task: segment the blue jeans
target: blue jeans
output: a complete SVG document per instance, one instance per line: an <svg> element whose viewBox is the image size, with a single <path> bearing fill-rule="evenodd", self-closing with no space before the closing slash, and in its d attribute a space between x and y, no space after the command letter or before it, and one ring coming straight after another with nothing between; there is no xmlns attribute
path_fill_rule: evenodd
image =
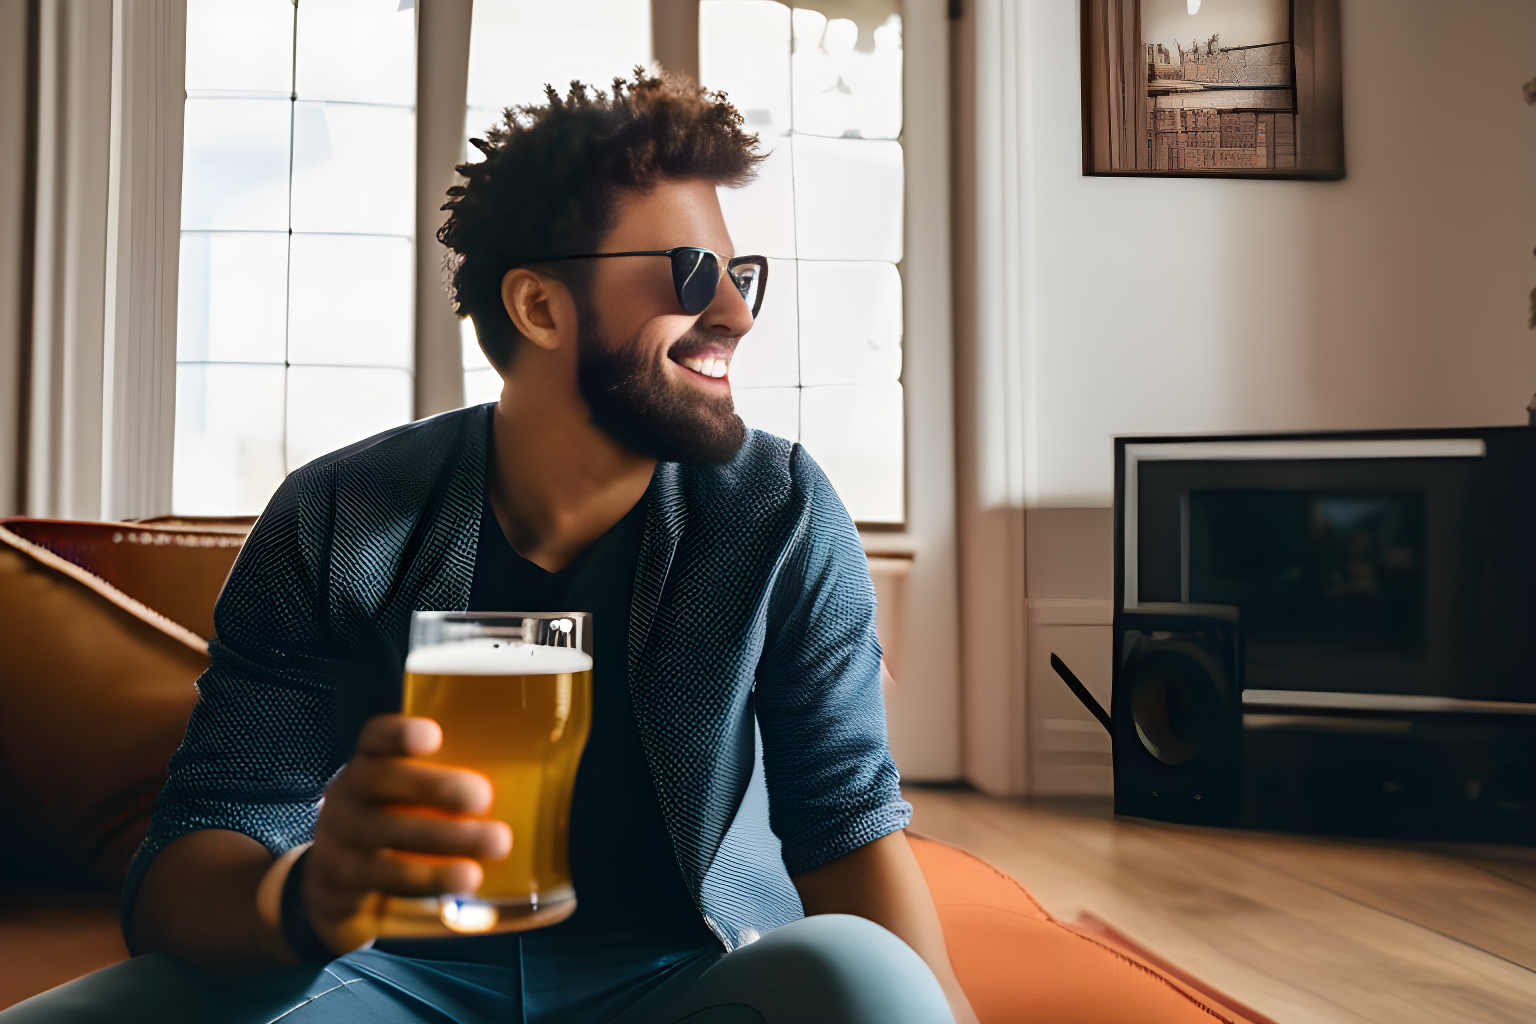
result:
<svg viewBox="0 0 1536 1024"><path fill-rule="evenodd" d="M568 949L542 963L525 958L520 971L501 966L420 960L371 950L351 954L323 967L303 966L236 981L217 980L170 955L149 953L40 994L0 1013L0 1024L197 1021L201 1024L384 1024L521 1022L525 1024L803 1024L953 1024L941 987L923 961L895 935L865 919L843 915L820 915L786 925L727 955L716 950Z"/></svg>

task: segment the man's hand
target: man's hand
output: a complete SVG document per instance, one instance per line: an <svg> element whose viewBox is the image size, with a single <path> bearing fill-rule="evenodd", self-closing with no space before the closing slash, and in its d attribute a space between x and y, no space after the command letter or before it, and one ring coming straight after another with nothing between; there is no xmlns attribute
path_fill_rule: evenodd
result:
<svg viewBox="0 0 1536 1024"><path fill-rule="evenodd" d="M442 738L438 724L427 719L382 714L369 720L361 733L356 754L327 789L303 881L306 909L321 940L338 955L355 949L375 937L384 894L421 895L471 891L481 883L481 868L473 858L498 859L510 853L512 837L507 824L480 818L492 804L491 783L478 773L412 760L439 750ZM297 959L274 922L259 914L256 896L273 864L272 854L253 838L230 830L212 829L185 834L160 851L145 876L132 913L131 952L165 951L217 972L242 973L292 965Z"/></svg>
<svg viewBox="0 0 1536 1024"><path fill-rule="evenodd" d="M481 884L482 870L476 859L502 859L510 853L513 837L506 823L482 818L492 805L492 784L480 773L413 760L441 748L442 731L434 720L385 713L369 719L360 735L355 754L326 790L302 882L305 906L317 935L334 953L348 953L377 936L385 895L423 896L474 891Z"/></svg>

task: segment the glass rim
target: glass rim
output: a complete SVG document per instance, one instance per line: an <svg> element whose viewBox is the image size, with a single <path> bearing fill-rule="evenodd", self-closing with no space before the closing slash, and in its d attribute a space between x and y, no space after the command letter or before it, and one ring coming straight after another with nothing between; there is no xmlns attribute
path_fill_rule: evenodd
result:
<svg viewBox="0 0 1536 1024"><path fill-rule="evenodd" d="M593 612L580 610L544 611L519 611L515 610L499 611L413 610L412 621L439 619L446 621L467 621L479 618L565 618L581 616L590 618Z"/></svg>
<svg viewBox="0 0 1536 1024"><path fill-rule="evenodd" d="M580 649L591 655L593 651L593 613L585 611L556 611L530 612L511 610L503 611L416 610L412 613L407 636L407 651L413 653L419 649L487 638L537 646Z"/></svg>

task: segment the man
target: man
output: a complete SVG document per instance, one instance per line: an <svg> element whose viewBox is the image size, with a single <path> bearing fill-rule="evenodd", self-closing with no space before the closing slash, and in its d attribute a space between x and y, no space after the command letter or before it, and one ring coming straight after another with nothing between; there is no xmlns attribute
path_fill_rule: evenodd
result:
<svg viewBox="0 0 1536 1024"><path fill-rule="evenodd" d="M730 1022L975 1020L951 970L933 904L901 830L910 819L885 742L872 590L855 529L821 472L799 446L745 429L733 410L727 369L768 284L766 260L733 259L715 188L745 183L759 158L725 97L640 73L607 95L582 89L506 118L455 190L439 238L451 249L454 296L506 383L497 405L446 414L358 443L293 473L256 526L219 601L213 657L185 740L124 894L124 929L135 952L162 952L64 988L111 1001L112 1020L151 999L156 1019L319 1020ZM473 891L484 859L504 857L517 837L484 815L493 794L484 776L413 759L442 743L437 723L395 715L406 628L412 609L582 610L595 612L594 724L578 776L571 823L571 861L580 906L565 923L520 935L374 943L380 897ZM753 788L757 724L772 833ZM203 971L249 977L217 984Z"/></svg>

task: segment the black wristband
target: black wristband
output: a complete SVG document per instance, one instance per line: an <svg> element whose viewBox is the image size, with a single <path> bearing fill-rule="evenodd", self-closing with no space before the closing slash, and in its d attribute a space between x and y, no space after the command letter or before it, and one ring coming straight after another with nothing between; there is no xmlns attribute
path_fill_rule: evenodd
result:
<svg viewBox="0 0 1536 1024"><path fill-rule="evenodd" d="M320 939L314 929L305 909L302 896L302 887L305 865L310 851L306 849L293 863L284 882L280 904L280 918L281 930L289 947L302 961L317 964L329 963L338 957Z"/></svg>

